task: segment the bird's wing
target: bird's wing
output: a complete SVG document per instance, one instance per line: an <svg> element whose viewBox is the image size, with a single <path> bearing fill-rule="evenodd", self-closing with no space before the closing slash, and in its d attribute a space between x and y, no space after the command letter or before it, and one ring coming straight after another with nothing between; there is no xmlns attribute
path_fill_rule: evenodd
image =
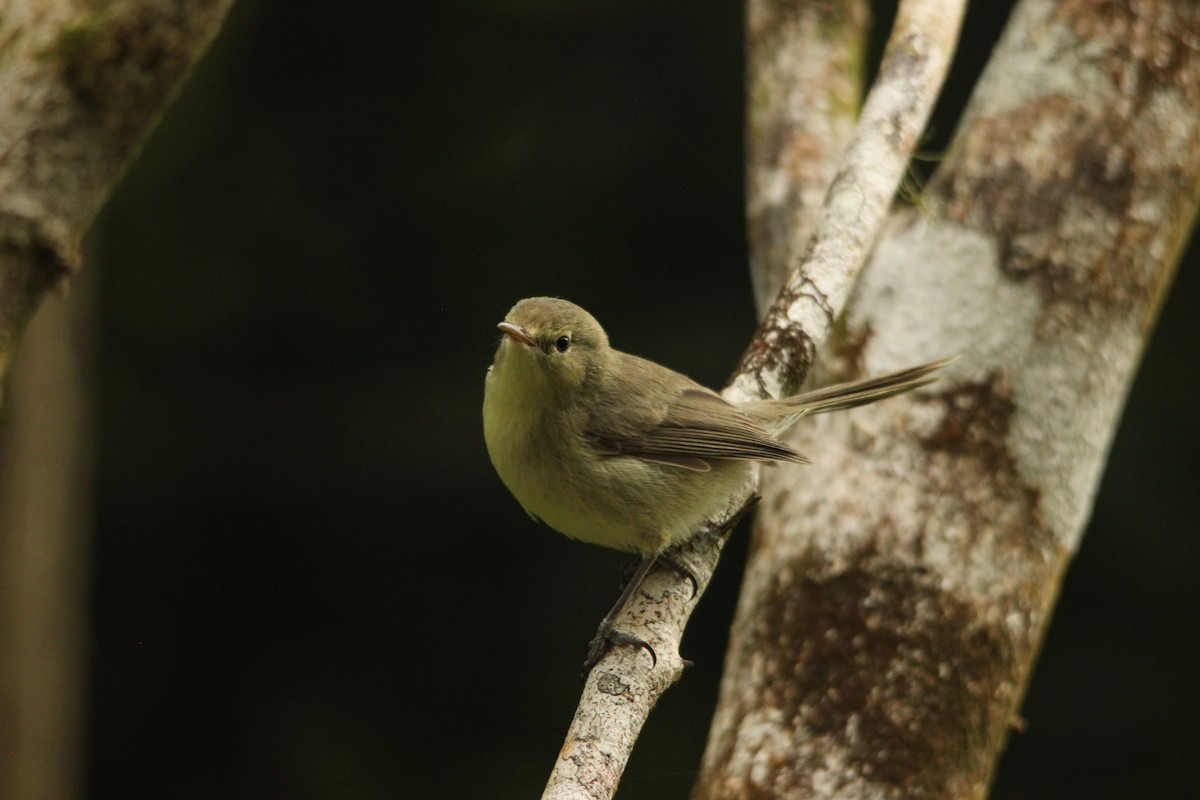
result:
<svg viewBox="0 0 1200 800"><path fill-rule="evenodd" d="M634 379L613 387L610 402L598 404L585 430L587 439L604 454L633 456L645 460L700 471L710 470L709 459L766 460L806 463L806 458L768 433L735 407L714 393L696 384L673 392L647 391L647 376L627 369L623 373Z"/></svg>

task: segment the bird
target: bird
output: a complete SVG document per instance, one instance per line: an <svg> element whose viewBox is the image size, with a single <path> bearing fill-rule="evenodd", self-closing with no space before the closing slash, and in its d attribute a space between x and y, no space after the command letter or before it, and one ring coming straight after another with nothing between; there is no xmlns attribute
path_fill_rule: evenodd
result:
<svg viewBox="0 0 1200 800"><path fill-rule="evenodd" d="M502 335L484 387L483 426L488 455L502 482L529 515L570 538L635 554L640 562L590 644L585 673L615 643L645 648L656 665L657 655L645 640L615 628L617 617L657 561L680 570L669 551L696 536L708 518L721 511L752 477L753 462L809 463L807 458L778 437L805 416L855 407L903 393L938 379L934 373L952 359L944 359L872 378L835 385L784 398L731 402L686 376L647 359L614 349L603 327L590 313L568 300L536 296L518 301L497 325Z"/></svg>

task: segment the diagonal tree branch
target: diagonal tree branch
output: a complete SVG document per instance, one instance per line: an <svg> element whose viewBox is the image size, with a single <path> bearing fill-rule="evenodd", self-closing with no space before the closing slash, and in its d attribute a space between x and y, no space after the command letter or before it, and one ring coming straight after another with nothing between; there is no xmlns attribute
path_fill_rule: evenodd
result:
<svg viewBox="0 0 1200 800"><path fill-rule="evenodd" d="M220 27L233 0L116 0L106 3L76 3L57 0L13 0L0 17L0 382L7 373L20 332L48 289L61 283L79 263L78 243L125 168Z"/></svg>
<svg viewBox="0 0 1200 800"><path fill-rule="evenodd" d="M727 395L741 399L798 385L816 344L827 334L869 249L940 88L956 41L962 6L924 0L903 3L876 82L868 97L845 161L821 209L815 235L802 264L796 266L749 350ZM663 571L653 572L619 624L650 642L658 656L654 669L641 651L615 647L589 674L577 711L545 791L543 798L611 798L646 717L663 692L680 678L684 665L677 648L686 622L715 567L721 541L712 535L744 506L756 488L748 485L740 497L732 498L729 512L711 525L710 535L700 537L683 554L700 584L694 598L689 583Z"/></svg>

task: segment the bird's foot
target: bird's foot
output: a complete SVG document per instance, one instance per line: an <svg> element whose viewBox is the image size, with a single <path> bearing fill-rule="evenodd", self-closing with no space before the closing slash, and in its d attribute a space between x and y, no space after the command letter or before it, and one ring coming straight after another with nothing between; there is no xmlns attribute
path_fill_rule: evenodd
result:
<svg viewBox="0 0 1200 800"><path fill-rule="evenodd" d="M588 654L583 664L583 668L585 677L591 670L604 656L611 645L626 645L645 649L652 659L652 666L657 666L657 656L652 647L644 640L637 636L602 625L589 644Z"/></svg>

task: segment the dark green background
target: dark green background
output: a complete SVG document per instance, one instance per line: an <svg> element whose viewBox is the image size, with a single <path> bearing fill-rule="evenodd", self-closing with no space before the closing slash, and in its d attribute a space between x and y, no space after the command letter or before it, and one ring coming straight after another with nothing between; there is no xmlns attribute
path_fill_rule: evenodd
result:
<svg viewBox="0 0 1200 800"><path fill-rule="evenodd" d="M100 277L98 521L95 550L88 795L93 798L531 798L540 792L574 707L585 642L616 593L621 556L569 542L529 521L490 471L479 424L482 382L504 311L519 297L550 293L577 300L603 320L616 344L720 385L754 327L742 223L742 11L739 3L524 0L406 4L239 0L227 28L118 191L98 226L89 266ZM1013 737L1001 765L995 798L1190 798L1195 787L1197 565L1197 283L1194 251L1182 269L1129 404L1083 547L1072 569L1024 713L1029 730ZM745 542L737 536L683 643L697 665L655 711L621 786L623 798L683 798L693 779L710 718ZM945 141L962 98L1003 23L995 4L977 3L931 145Z"/></svg>

